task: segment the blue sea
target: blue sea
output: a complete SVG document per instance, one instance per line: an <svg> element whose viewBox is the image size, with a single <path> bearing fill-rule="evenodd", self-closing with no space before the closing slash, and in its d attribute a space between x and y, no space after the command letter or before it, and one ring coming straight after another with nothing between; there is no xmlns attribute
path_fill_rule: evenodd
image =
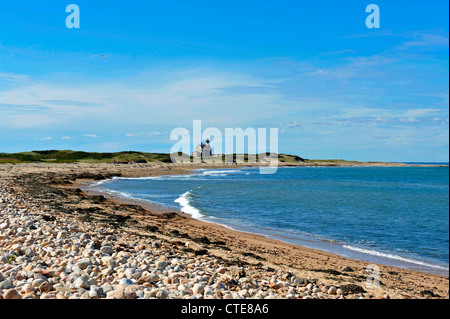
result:
<svg viewBox="0 0 450 319"><path fill-rule="evenodd" d="M256 233L295 244L327 251L351 258L448 276L449 264L449 167L282 167L273 175L261 175L258 168L206 170L195 170L193 174L137 178L116 178L96 183L95 188L113 195L140 200L182 211L202 220L220 224L237 230Z"/></svg>

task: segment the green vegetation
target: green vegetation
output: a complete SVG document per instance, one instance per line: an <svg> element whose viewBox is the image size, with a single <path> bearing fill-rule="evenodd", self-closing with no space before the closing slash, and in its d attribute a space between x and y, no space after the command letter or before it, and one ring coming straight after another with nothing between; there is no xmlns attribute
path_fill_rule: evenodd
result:
<svg viewBox="0 0 450 319"><path fill-rule="evenodd" d="M126 151L111 153L104 153L64 150L42 150L37 151L14 153L0 153L0 164L5 163L71 163L75 162L94 163L112 163L115 161L122 163L134 162L135 161L142 163L172 163L169 153L153 153L130 151ZM368 162L348 161L341 159L326 159L320 160L304 159L296 155L282 154L278 154L278 159L280 163L291 164L301 163L315 165L358 165L364 163L376 164L376 162ZM225 156L214 158L219 162L225 162ZM259 162L260 157L263 162L264 161L261 157L262 154L258 154L255 159ZM248 162L248 154L244 154L244 162ZM233 153L233 161L236 161L237 156ZM191 155L190 161L194 161Z"/></svg>
<svg viewBox="0 0 450 319"><path fill-rule="evenodd" d="M348 161L341 159L328 159L322 160L310 159L306 159L305 162L308 163L327 164L325 163L334 164L340 164L344 163L349 164L357 164L361 162L356 161Z"/></svg>
<svg viewBox="0 0 450 319"><path fill-rule="evenodd" d="M328 164L343 165L351 165L370 164L385 164L388 162L377 162L367 161L369 162L352 161L340 159L326 159L322 160L312 159L304 159L305 163L310 164L315 164L324 165Z"/></svg>
<svg viewBox="0 0 450 319"><path fill-rule="evenodd" d="M141 162L171 162L170 155L161 153L149 153L129 151L110 153L103 153L63 150L47 150L45 151L37 151L6 154L8 153L0 153L0 163L22 163L37 162L56 163L75 162L98 163L112 163L116 160L126 164L129 160Z"/></svg>
<svg viewBox="0 0 450 319"><path fill-rule="evenodd" d="M15 255L11 255L8 259L8 263L7 261L8 264L15 262L16 258L16 256Z"/></svg>
<svg viewBox="0 0 450 319"><path fill-rule="evenodd" d="M170 154L164 153L149 153L143 152L127 151L112 153L101 153L66 150L41 150L43 151L38 151L15 153L0 153L0 163L65 163L81 162L90 163L113 163L114 161L118 161L122 163L134 162L135 161L143 163L146 162L171 163ZM279 154L278 157L279 161L285 163L296 163L305 161L300 157L295 155ZM248 162L248 154L244 154L244 162ZM225 156L217 158L219 162L225 160ZM236 160L236 155L235 153L232 160ZM256 155L258 161L260 156Z"/></svg>
<svg viewBox="0 0 450 319"><path fill-rule="evenodd" d="M302 158L298 156L294 155L283 154L279 154L278 156L278 160L281 162L286 163L292 163L305 162L305 159Z"/></svg>
<svg viewBox="0 0 450 319"><path fill-rule="evenodd" d="M121 163L128 163L129 161L141 163L172 163L169 153L152 153L132 151L127 151L111 153L104 153L64 150L43 150L37 151L14 153L0 153L0 164L9 163L15 164L20 163L72 163L76 162L93 163L113 163L118 160ZM278 154L278 161L287 165L292 164L318 165L335 166L343 166L369 164L375 165L378 164L386 164L382 162L368 162L348 161L341 159L325 159L319 160L305 159L296 155L282 154ZM265 162L269 158L263 159L263 154L256 154L256 162ZM214 158L216 163L225 162L225 156L221 156ZM248 154L244 154L244 163L248 163ZM237 154L233 154L233 161L237 160ZM193 162L193 157L190 155L190 161Z"/></svg>

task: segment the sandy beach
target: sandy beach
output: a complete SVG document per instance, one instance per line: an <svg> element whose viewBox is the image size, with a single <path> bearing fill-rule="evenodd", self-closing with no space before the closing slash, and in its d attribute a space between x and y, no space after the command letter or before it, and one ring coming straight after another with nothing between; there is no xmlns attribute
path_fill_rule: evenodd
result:
<svg viewBox="0 0 450 319"><path fill-rule="evenodd" d="M122 299L151 298L168 299L172 298L263 299L322 299L337 298L372 299L449 298L449 280L445 277L383 265L379 265L379 285L367 285L369 263L350 259L326 252L290 244L258 235L235 231L220 225L199 221L185 214L140 202L108 197L88 191L89 183L117 176L138 177L168 174L187 174L195 168L234 168L239 166L220 165L152 164L126 165L73 163L69 164L0 164L0 299L78 299L97 298ZM391 164L398 167L405 164Z"/></svg>

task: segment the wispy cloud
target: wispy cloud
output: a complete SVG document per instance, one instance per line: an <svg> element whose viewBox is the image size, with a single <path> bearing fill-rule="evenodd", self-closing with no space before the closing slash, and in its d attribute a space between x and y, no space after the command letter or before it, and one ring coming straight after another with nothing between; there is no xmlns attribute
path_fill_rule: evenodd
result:
<svg viewBox="0 0 450 319"><path fill-rule="evenodd" d="M229 93L239 87L244 88L270 88L263 80L245 73L213 70L194 69L189 71L174 71L168 74L161 71L144 72L127 78L119 78L93 83L91 78L83 82L63 84L46 81L19 82L12 87L0 90L0 99L3 105L7 105L8 109L0 107L0 115L8 126L12 128L41 127L52 124L62 126L67 125L75 127L79 123L97 122L100 117L109 122L139 125L147 125L157 119L159 124L175 126L193 119L200 119L210 123L225 123L231 120L242 123L253 117L263 117L264 112L273 112L280 95L272 92L262 90L250 92L246 89L241 92ZM254 112L255 108L261 110L259 114ZM29 111L36 111L36 114L30 114ZM235 117L238 112L241 117ZM207 113L207 109L213 110Z"/></svg>
<svg viewBox="0 0 450 319"><path fill-rule="evenodd" d="M34 140L43 141L47 141L52 140L52 137L41 137L39 138L34 138Z"/></svg>
<svg viewBox="0 0 450 319"><path fill-rule="evenodd" d="M0 81L14 82L15 81L22 81L28 79L28 77L24 75L15 74L11 73L0 73Z"/></svg>
<svg viewBox="0 0 450 319"><path fill-rule="evenodd" d="M132 137L149 136L161 136L166 135L169 133L167 132L161 132L155 131L153 132L149 132L131 133L126 133L125 136L128 137Z"/></svg>
<svg viewBox="0 0 450 319"><path fill-rule="evenodd" d="M335 81L350 79L354 80L362 78L369 78L374 76L378 68L394 63L396 60L392 57L386 57L379 55L372 55L374 56L362 57L349 57L342 60L344 62L339 65L328 67L320 67L310 71L305 72L304 75L309 76L315 76L329 79Z"/></svg>
<svg viewBox="0 0 450 319"><path fill-rule="evenodd" d="M449 45L449 37L435 34L421 33L415 33L411 36L415 38L414 39L409 41L404 42L399 48L401 49L405 49L414 47L418 47L439 46L448 47Z"/></svg>
<svg viewBox="0 0 450 319"><path fill-rule="evenodd" d="M355 54L356 52L355 50L351 49L341 49L343 50L338 50L325 52L320 55L325 56L337 57L349 54Z"/></svg>

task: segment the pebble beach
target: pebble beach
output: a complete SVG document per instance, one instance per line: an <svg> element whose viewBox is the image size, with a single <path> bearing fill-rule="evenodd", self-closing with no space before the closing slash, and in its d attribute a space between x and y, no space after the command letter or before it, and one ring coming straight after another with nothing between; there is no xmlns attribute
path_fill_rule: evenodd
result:
<svg viewBox="0 0 450 319"><path fill-rule="evenodd" d="M218 225L210 225L176 213L160 211L86 192L80 187L90 181L115 176L146 176L152 174L172 174L188 171L192 168L172 167L168 165L153 165L131 168L100 164L96 165L66 164L23 164L0 166L0 299L331 299L448 298L448 278L380 265L381 273L381 287L367 287L366 263L283 243L260 236L236 232Z"/></svg>

